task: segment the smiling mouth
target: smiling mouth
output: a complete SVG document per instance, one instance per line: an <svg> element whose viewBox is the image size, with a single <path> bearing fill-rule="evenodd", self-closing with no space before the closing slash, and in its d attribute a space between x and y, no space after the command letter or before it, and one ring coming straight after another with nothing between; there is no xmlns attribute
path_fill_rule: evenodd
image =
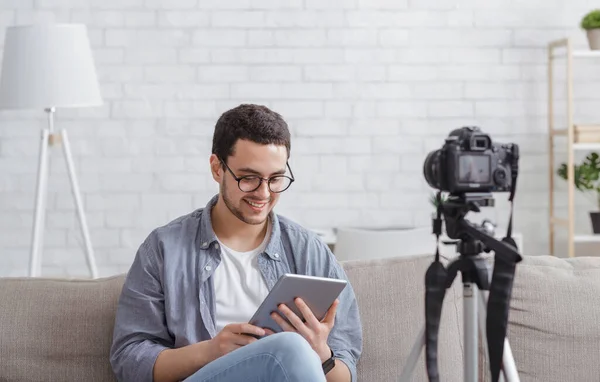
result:
<svg viewBox="0 0 600 382"><path fill-rule="evenodd" d="M248 204L256 209L262 209L263 207L267 205L267 203L260 203L247 200L245 200Z"/></svg>

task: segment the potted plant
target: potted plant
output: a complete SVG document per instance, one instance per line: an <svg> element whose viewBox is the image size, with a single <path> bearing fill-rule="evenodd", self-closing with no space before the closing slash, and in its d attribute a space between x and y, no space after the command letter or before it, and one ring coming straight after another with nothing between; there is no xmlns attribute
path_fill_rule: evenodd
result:
<svg viewBox="0 0 600 382"><path fill-rule="evenodd" d="M588 155L582 163L574 166L574 184L577 189L587 195L591 194L593 197L593 201L598 207L600 210L600 156L595 152ZM600 233L600 211L594 211L590 213L591 222L594 234ZM567 180L567 166L564 162L557 171L557 173L562 179Z"/></svg>
<svg viewBox="0 0 600 382"><path fill-rule="evenodd" d="M587 13L582 19L580 25L582 29L586 30L587 34L588 43L591 50L600 50L600 9L596 9Z"/></svg>

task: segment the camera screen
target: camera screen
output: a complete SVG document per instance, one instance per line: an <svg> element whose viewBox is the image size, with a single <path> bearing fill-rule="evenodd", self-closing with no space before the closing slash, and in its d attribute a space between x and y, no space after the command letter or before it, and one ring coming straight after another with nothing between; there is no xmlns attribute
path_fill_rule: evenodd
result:
<svg viewBox="0 0 600 382"><path fill-rule="evenodd" d="M491 179L490 168L490 157L485 155L464 155L459 157L459 183L489 183Z"/></svg>

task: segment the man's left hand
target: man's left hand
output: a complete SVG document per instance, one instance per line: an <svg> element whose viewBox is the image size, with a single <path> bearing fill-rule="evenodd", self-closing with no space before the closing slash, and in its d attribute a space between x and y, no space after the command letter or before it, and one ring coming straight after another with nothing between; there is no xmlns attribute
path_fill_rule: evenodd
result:
<svg viewBox="0 0 600 382"><path fill-rule="evenodd" d="M334 325L336 310L339 303L339 299L336 299L325 315L322 321L317 320L311 310L301 298L295 298L295 303L305 319L305 323L290 309L284 303L278 306L279 310L285 315L292 325L287 322L276 312L271 313L271 317L284 331L291 332L296 332L302 335L309 343L313 349L319 356L322 362L323 362L331 357L331 351L327 343L328 336Z"/></svg>

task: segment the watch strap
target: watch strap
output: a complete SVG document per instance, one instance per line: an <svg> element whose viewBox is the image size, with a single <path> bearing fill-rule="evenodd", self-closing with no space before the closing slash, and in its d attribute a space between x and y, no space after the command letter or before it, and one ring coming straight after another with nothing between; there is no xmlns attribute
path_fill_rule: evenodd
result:
<svg viewBox="0 0 600 382"><path fill-rule="evenodd" d="M326 374L334 368L335 364L335 360L333 350L329 349L331 350L331 357L324 362L322 364L324 374Z"/></svg>

